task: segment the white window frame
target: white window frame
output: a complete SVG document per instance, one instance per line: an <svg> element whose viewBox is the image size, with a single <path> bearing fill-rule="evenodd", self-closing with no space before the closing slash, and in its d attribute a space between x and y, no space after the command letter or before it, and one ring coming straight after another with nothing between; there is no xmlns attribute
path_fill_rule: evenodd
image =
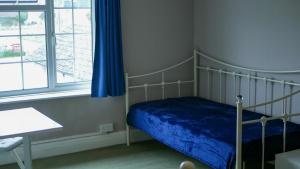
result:
<svg viewBox="0 0 300 169"><path fill-rule="evenodd" d="M45 11L45 25L46 47L47 69L48 75L47 73L48 87L43 88L15 90L11 91L6 91L0 92L0 98L5 99L8 97L24 96L28 95L32 96L33 95L37 95L42 94L44 97L48 92L51 96L55 93L62 97L66 96L64 94L58 94L60 93L68 93L67 95L73 96L72 91L75 91L77 97L78 90L84 90L82 96L90 93L85 91L91 87L91 81L83 82L59 83L57 83L56 72L56 40L55 36L54 7L54 0L45 0L45 5L0 5L0 12L26 11ZM91 25L92 55L94 54L94 6L94 0L90 0L91 2L91 17L92 23Z"/></svg>

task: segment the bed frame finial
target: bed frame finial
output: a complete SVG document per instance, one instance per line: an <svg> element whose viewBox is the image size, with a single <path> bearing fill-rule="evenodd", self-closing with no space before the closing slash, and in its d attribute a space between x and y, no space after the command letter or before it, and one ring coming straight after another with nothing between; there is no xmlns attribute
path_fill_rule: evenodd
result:
<svg viewBox="0 0 300 169"><path fill-rule="evenodd" d="M237 95L236 100L237 98L237 103L243 103L243 96L241 95Z"/></svg>

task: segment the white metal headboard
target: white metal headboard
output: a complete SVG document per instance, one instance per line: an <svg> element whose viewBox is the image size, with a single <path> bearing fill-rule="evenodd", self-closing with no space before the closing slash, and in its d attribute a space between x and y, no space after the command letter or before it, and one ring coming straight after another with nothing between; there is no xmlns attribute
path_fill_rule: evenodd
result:
<svg viewBox="0 0 300 169"><path fill-rule="evenodd" d="M234 86L233 87L235 96L240 95L241 93L241 83L242 77L248 81L247 86L248 104L250 105L251 97L254 98L254 102L252 106L244 107L241 96L238 97L237 106L237 135L236 160L237 169L241 169L242 159L241 155L242 149L242 129L243 125L260 122L262 125L264 134L264 126L267 121L277 119L283 119L284 124L283 141L284 142L283 149L285 152L285 144L286 140L285 135L286 123L291 117L300 115L300 113L292 114L292 100L294 95L300 93L300 91L293 92L294 86L300 87L300 84L292 81L280 80L260 75L262 74L275 75L290 74L300 74L300 70L269 70L249 68L228 63L210 56L194 49L193 56L179 63L164 69L141 75L129 76L126 72L125 76L126 86L126 116L128 112L130 104L129 101L129 94L130 90L143 87L145 96L145 101L148 101L148 87L161 86L162 95L162 99L165 99L165 87L172 85L177 85L178 93L179 98L181 95L181 88L183 84L193 84L193 95L198 97L199 93L200 71L205 71L207 74L207 89L206 98L211 99L212 84L211 73L215 73L218 74L219 98L218 100L221 104L226 97L226 91L223 95L223 78L228 76L232 77ZM243 109L251 109L256 110L256 107L265 106L265 113L267 113L267 105L271 105L271 115L273 111L273 104L282 100L282 116L272 117L270 118L264 117L260 119L242 122L242 113ZM193 60L193 70L194 72L192 80L187 80L183 81L179 80L175 81L165 81L165 73L169 71L177 68L191 61ZM144 84L129 86L129 80L145 77L150 77L155 75L161 75L161 81L157 83ZM264 103L258 104L256 102L257 85L257 81L263 81L264 97ZM282 98L274 99L273 89L275 84L279 84L282 85ZM223 68L224 69L216 68L215 64L214 66L201 65L201 59L204 59L220 66L233 69L233 71L229 71ZM127 145L130 145L130 127L126 124ZM268 84L271 83L271 100L268 100ZM264 140L264 136L263 134L262 139L263 151L265 146ZM254 91L251 91L252 87L251 83L254 79ZM287 96L286 86L290 86L290 90ZM264 168L264 150L262 156L263 157L262 168ZM289 112L287 112L287 107L289 107ZM239 82L237 86L237 78ZM250 94L253 93L253 96Z"/></svg>
<svg viewBox="0 0 300 169"><path fill-rule="evenodd" d="M194 78L193 80L184 80L170 81L166 81L165 75L166 73L167 72L177 68L194 60L194 72L197 72L196 64L197 64L195 57L193 56L179 63L163 69L149 73L138 75L133 76L129 76L128 73L125 73L125 78L126 92L125 97L126 113L126 117L129 110L130 105L129 98L129 94L131 89L143 88L145 97L144 101L148 101L148 97L149 93L148 91L149 87L154 87L161 86L161 98L165 100L165 88L168 86L173 85L177 85L178 97L182 96L181 95L181 89L182 85L187 84L193 84L194 82L194 96L197 96L197 80L195 80L196 77L197 79L197 73L194 73ZM129 80L138 79L138 78L149 77L153 76L156 75L161 75L161 81L157 83L145 83L143 84L130 86L129 84ZM127 145L130 145L130 129L128 125L126 123L126 131Z"/></svg>
<svg viewBox="0 0 300 169"><path fill-rule="evenodd" d="M211 73L213 72L219 74L219 102L223 102L221 98L226 98L226 96L222 96L224 86L222 82L222 78L227 75L232 76L234 83L234 96L241 95L241 82L242 78L246 78L248 81L247 92L248 90L248 104L250 105L251 97L255 98L254 99L254 105L256 105L257 82L260 80L264 82L264 98L265 102L268 102L268 83L270 83L273 89L275 84L282 84L282 97L286 96L286 87L288 86L290 87L290 91L289 95L293 93L293 89L295 86L300 87L300 83L298 83L291 81L279 80L272 78L267 77L259 76L259 74L269 74L273 75L280 74L293 74L297 73L300 74L300 70L272 70L256 69L248 68L231 64L214 58L203 53L199 51L195 51L194 57L201 57L210 61L218 64L227 68L232 68L236 71L227 71L223 69L220 69L208 66L205 66L198 64L197 67L198 70L207 71L207 92L206 96L209 100L211 97ZM254 80L254 92L251 91L251 81ZM289 110L291 111L292 105L292 100L290 100ZM271 94L272 101L274 95L273 90L271 90ZM271 104L271 114L273 114L273 104ZM283 101L283 105L287 103L288 98ZM246 71L249 73L240 73L240 71ZM252 106L255 112L257 106ZM267 113L267 108L265 104L265 113ZM238 77L240 79L237 86L237 81ZM252 92L255 96L250 96Z"/></svg>

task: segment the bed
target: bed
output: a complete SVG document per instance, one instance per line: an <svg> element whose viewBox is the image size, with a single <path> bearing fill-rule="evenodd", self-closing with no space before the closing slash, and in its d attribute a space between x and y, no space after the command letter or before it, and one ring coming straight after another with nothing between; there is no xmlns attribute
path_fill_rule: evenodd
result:
<svg viewBox="0 0 300 169"><path fill-rule="evenodd" d="M285 96L285 85L298 85L296 84L288 84L284 80L283 97L271 100L261 104L257 104L247 107L243 106L241 95L237 101L237 105L233 106L222 102L222 85L220 79L220 99L216 101L209 100L198 96L198 75L196 71L202 68L207 71L215 71L221 75L227 72L220 69L199 66L199 60L195 59L200 54L211 60L228 65L228 64L195 51L194 53L194 77L193 81L185 81L165 82L164 77L164 72L179 66L188 62L189 60L180 63L170 68L148 74L147 76L159 73L162 73L162 82L158 83L129 86L128 79L143 77L145 76L134 76L130 77L126 74L126 101L127 127L127 144L130 144L129 126L142 130L157 140L178 151L186 155L194 158L206 164L214 169L231 169L235 168L239 169L243 167L242 162L255 161L261 161L263 169L265 165L265 161L274 160L275 154L300 148L300 125L289 121L290 117L300 115L299 113L289 114L285 110L288 105L286 99L300 92L298 91ZM250 109L283 101L283 116L270 116L250 110ZM129 106L129 89L134 89L137 88L144 88L145 92L145 101ZM148 87L162 85L162 99L152 101L148 101ZM194 96L190 97L181 97L181 88L184 83L194 83ZM165 98L164 88L168 85L178 85L178 98ZM235 85L237 77L247 77L248 79L262 77L229 72L234 76ZM212 84L209 75L208 78L207 89L208 87L207 97L209 97ZM241 86L234 85L234 91L240 91ZM249 96L250 98L251 83L249 83ZM262 80L268 81L267 77L263 77ZM263 70L256 70L256 72L263 72ZM269 71L275 74L276 71Z"/></svg>
<svg viewBox="0 0 300 169"><path fill-rule="evenodd" d="M234 168L235 164L235 152L236 108L232 106L218 103L197 97L183 97L181 98L168 99L139 103L131 106L127 120L128 124L145 132L161 142L185 154L203 162L212 168L219 169ZM243 155L244 161L255 160L253 157L259 158L261 152L254 152L253 149L257 150L261 150L261 124L252 124L243 128L245 134L243 138L244 153ZM266 133L266 139L273 139L268 144L266 151L266 155L267 159L274 159L274 154L282 152L281 142L283 128L282 121L278 120L270 122L267 126ZM292 123L288 123L287 148L290 149L300 148L300 126ZM243 120L254 120L262 117L262 114L246 111L244 113Z"/></svg>

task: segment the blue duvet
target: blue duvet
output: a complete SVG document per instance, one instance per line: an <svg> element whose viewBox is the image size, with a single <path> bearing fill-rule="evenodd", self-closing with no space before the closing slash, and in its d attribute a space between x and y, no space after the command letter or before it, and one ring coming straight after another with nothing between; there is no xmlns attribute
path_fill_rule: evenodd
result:
<svg viewBox="0 0 300 169"><path fill-rule="evenodd" d="M186 155L194 158L202 162L215 169L233 169L235 166L235 159L236 119L236 108L232 106L218 103L195 97L185 97L183 98L177 98L141 103L131 106L127 119L128 124L147 133L157 140L169 146ZM243 129L243 161L257 160L261 160L261 124L257 124L245 125ZM275 153L282 153L282 139L283 123L280 119L275 121L268 122L266 128L266 160L274 159ZM290 150L300 148L300 125L288 122L287 131L287 149ZM263 114L247 111L243 111L243 121L260 118Z"/></svg>

